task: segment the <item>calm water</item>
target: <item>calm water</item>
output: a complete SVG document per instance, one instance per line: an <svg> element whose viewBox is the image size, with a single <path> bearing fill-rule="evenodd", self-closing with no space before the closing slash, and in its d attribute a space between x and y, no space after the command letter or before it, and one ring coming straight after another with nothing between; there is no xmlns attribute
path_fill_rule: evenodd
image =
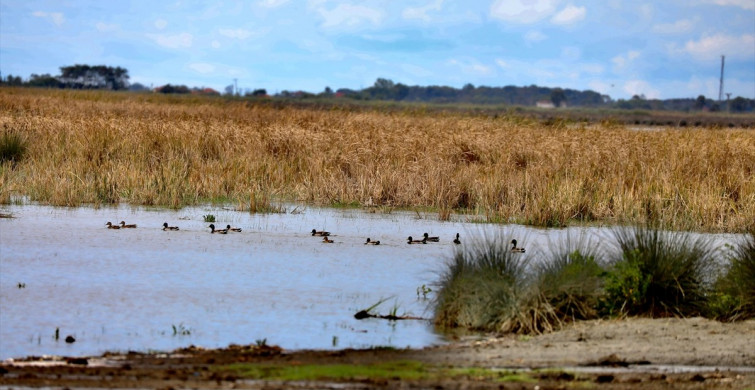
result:
<svg viewBox="0 0 755 390"><path fill-rule="evenodd" d="M2 207L17 218L0 220L0 359L37 355L83 356L100 354L106 351L164 351L192 345L222 348L231 344L252 344L262 340L285 349L334 349L378 346L421 347L445 342L428 321L355 320L353 314L385 298L390 298L374 311L385 314L398 305L398 313L432 318L429 301L417 297L417 287L433 284L456 248L451 242L457 231L465 238L487 231L503 230L529 248L543 245L564 230L538 230L525 227L437 221L436 216L404 212L384 214L363 211L299 207L295 213L259 215L208 207L188 208L179 211L139 208L58 208L28 205ZM232 225L243 228L243 233L210 234L202 215L215 214L218 226ZM442 242L425 245L406 245L406 236L420 237L424 231L441 237ZM314 228L332 231L335 244L325 244L309 233ZM109 230L104 222L117 222L138 223L138 229ZM164 232L161 228L164 221L180 227L180 232ZM363 245L367 237L382 241L380 246ZM68 345L62 339L71 334L78 341ZM56 328L60 328L60 341L54 338ZM188 332L174 335L174 328Z"/></svg>

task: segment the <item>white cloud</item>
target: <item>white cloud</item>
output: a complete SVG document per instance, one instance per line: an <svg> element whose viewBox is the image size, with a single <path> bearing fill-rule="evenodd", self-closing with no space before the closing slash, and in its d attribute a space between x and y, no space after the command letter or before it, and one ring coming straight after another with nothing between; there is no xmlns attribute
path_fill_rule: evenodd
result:
<svg viewBox="0 0 755 390"><path fill-rule="evenodd" d="M41 11L36 11L32 13L33 16L45 19L49 19L51 22L57 26L61 26L65 21L65 16L61 13L49 13Z"/></svg>
<svg viewBox="0 0 755 390"><path fill-rule="evenodd" d="M693 31L694 25L693 21L687 20L679 20L673 23L660 24L656 24L653 28L653 32L664 34L678 34Z"/></svg>
<svg viewBox="0 0 755 390"><path fill-rule="evenodd" d="M157 34L148 34L147 36L155 41L158 45L173 49L180 48L187 48L192 46L193 40L193 35L188 33L182 33L173 35Z"/></svg>
<svg viewBox="0 0 755 390"><path fill-rule="evenodd" d="M577 7L573 5L569 4L568 6L556 14L551 18L551 22L555 24L562 25L570 25L581 21L585 18L586 14L586 7Z"/></svg>
<svg viewBox="0 0 755 390"><path fill-rule="evenodd" d="M624 82L623 88L624 92L631 96L635 95L640 96L644 95L648 99L658 99L661 95L659 90L652 88L648 82L641 80L629 80Z"/></svg>
<svg viewBox="0 0 755 390"><path fill-rule="evenodd" d="M215 40L214 39L211 43L211 47L215 49L219 49L221 47L221 43L219 41Z"/></svg>
<svg viewBox="0 0 755 390"><path fill-rule="evenodd" d="M289 0L262 0L257 3L257 4L262 7L267 8L276 8L281 6L289 2Z"/></svg>
<svg viewBox="0 0 755 390"><path fill-rule="evenodd" d="M240 29L220 29L219 32L220 34L230 38L239 39L243 40L248 38L252 35L251 31L239 28Z"/></svg>
<svg viewBox="0 0 755 390"><path fill-rule="evenodd" d="M715 58L724 55L736 58L752 58L754 53L752 49L755 45L755 35L751 34L744 34L738 37L720 34L704 37L697 41L687 41L682 51L687 53L699 59L706 59Z"/></svg>
<svg viewBox="0 0 755 390"><path fill-rule="evenodd" d="M464 62L454 59L450 59L447 63L452 66L459 68L464 74L469 75L480 76L484 76L492 74L493 70L491 67L481 64L475 61Z"/></svg>
<svg viewBox="0 0 755 390"><path fill-rule="evenodd" d="M630 51L625 54L616 56L611 59L614 65L614 70L618 72L623 71L624 69L629 67L634 60L640 57L641 53L638 51Z"/></svg>
<svg viewBox="0 0 755 390"><path fill-rule="evenodd" d="M340 27L350 27L362 25L366 22L370 22L374 25L379 25L382 21L384 15L381 10L360 5L340 4L331 10L327 10L324 8L318 8L318 12L324 20L322 26L327 28Z"/></svg>
<svg viewBox="0 0 755 390"><path fill-rule="evenodd" d="M120 27L116 24L107 24L102 22L98 22L95 26L98 31L103 32L116 31Z"/></svg>
<svg viewBox="0 0 755 390"><path fill-rule="evenodd" d="M407 8L403 10L402 15L403 19L418 19L427 22L431 21L431 17L427 14L431 11L440 11L442 8L443 0L437 0L433 2L422 7Z"/></svg>
<svg viewBox="0 0 755 390"><path fill-rule="evenodd" d="M491 18L503 20L507 22L529 24L540 20L552 15L555 10L559 0L497 0L491 5L490 12Z"/></svg>
<svg viewBox="0 0 755 390"><path fill-rule="evenodd" d="M215 70L215 66L205 63L191 63L193 64L189 64L189 68L199 73L205 74L210 73L211 73Z"/></svg>
<svg viewBox="0 0 755 390"><path fill-rule="evenodd" d="M509 64L504 60L500 59L496 59L495 62L500 68L505 68L509 67Z"/></svg>
<svg viewBox="0 0 755 390"><path fill-rule="evenodd" d="M168 26L168 22L163 19L157 19L156 21L155 19L154 25L157 29L161 30Z"/></svg>
<svg viewBox="0 0 755 390"><path fill-rule="evenodd" d="M755 2L751 0L704 0L708 3L711 3L722 6L735 6L740 7L747 10L755 10Z"/></svg>
<svg viewBox="0 0 755 390"><path fill-rule="evenodd" d="M546 35L541 32L536 30L532 30L532 31L527 32L524 36L525 41L529 43L539 42L544 40L548 38Z"/></svg>

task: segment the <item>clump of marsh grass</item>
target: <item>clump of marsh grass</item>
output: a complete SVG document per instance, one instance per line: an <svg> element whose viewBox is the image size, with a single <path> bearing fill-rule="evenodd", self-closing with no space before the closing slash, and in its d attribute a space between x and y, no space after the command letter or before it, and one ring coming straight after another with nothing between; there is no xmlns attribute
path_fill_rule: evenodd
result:
<svg viewBox="0 0 755 390"><path fill-rule="evenodd" d="M597 318L599 314L597 308L603 293L603 277L605 272L602 266L601 254L599 244L581 235L577 239L568 234L558 242L549 244L547 253L538 264L536 287L542 305L547 305L558 323Z"/></svg>
<svg viewBox="0 0 755 390"><path fill-rule="evenodd" d="M25 155L27 148L27 141L22 135L15 131L11 131L6 128L0 136L0 164L8 161L15 165L17 163L22 160Z"/></svg>
<svg viewBox="0 0 755 390"><path fill-rule="evenodd" d="M710 307L710 316L723 320L731 321L755 318L755 227L739 243L735 244L727 265L721 276L715 283L715 291L712 295Z"/></svg>
<svg viewBox="0 0 755 390"><path fill-rule="evenodd" d="M447 270L442 274L437 291L435 309L435 323L446 327L459 327L482 330L494 330L503 332L526 331L527 326L521 306L527 299L528 291L528 257L522 254L510 252L509 244L511 238L497 232L492 237L486 235L482 238L473 240L461 248L457 248L453 257L450 261Z"/></svg>
<svg viewBox="0 0 755 390"><path fill-rule="evenodd" d="M714 263L713 251L709 239L700 235L696 236L680 232L663 231L657 228L645 227L618 228L613 231L618 249L614 254L610 262L611 268L605 278L605 297L603 308L607 314L645 315L654 317L673 316L689 316L700 315L705 307L710 284L705 278L712 271Z"/></svg>

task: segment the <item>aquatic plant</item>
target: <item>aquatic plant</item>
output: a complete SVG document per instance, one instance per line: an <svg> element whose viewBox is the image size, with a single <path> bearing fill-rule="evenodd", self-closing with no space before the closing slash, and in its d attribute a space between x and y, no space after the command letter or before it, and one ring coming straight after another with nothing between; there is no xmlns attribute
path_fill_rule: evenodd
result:
<svg viewBox="0 0 755 390"><path fill-rule="evenodd" d="M509 245L511 238L499 232L492 235L474 239L463 247L457 247L445 271L440 275L435 302L435 323L442 326L502 331L527 331L528 326L524 317L523 303L531 296L529 290L528 259L525 255L511 252Z"/></svg>
<svg viewBox="0 0 755 390"><path fill-rule="evenodd" d="M599 314L597 309L603 293L603 277L605 272L602 266L602 254L597 242L593 242L582 235L577 239L568 234L559 243L550 243L546 249L547 253L536 266L537 277L536 290L543 304L547 304L558 322L566 322L597 318Z"/></svg>
<svg viewBox="0 0 755 390"><path fill-rule="evenodd" d="M608 314L646 315L655 317L664 316L692 316L702 314L705 308L711 282L705 278L714 271L714 255L709 238L701 235L695 236L682 232L665 231L654 227L640 226L613 229L617 249L611 253L609 270L605 280L605 297L602 308Z"/></svg>
<svg viewBox="0 0 755 390"><path fill-rule="evenodd" d="M180 325L172 325L173 336L186 336L191 334L191 330L182 323L178 324Z"/></svg>
<svg viewBox="0 0 755 390"><path fill-rule="evenodd" d="M208 215L203 215L203 218L204 222L208 223L211 222L216 222L216 217L212 214L206 214Z"/></svg>
<svg viewBox="0 0 755 390"><path fill-rule="evenodd" d="M716 282L709 307L709 315L715 318L730 321L755 318L755 227L745 237L735 244L732 251L728 257L728 263Z"/></svg>

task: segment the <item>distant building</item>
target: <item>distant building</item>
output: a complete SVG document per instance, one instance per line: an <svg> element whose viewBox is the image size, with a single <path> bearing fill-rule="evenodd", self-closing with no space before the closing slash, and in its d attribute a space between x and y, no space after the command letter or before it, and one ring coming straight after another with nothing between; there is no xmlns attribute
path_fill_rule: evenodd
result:
<svg viewBox="0 0 755 390"><path fill-rule="evenodd" d="M548 100L542 100L536 102L536 107L541 108L555 108L555 106L552 101Z"/></svg>

